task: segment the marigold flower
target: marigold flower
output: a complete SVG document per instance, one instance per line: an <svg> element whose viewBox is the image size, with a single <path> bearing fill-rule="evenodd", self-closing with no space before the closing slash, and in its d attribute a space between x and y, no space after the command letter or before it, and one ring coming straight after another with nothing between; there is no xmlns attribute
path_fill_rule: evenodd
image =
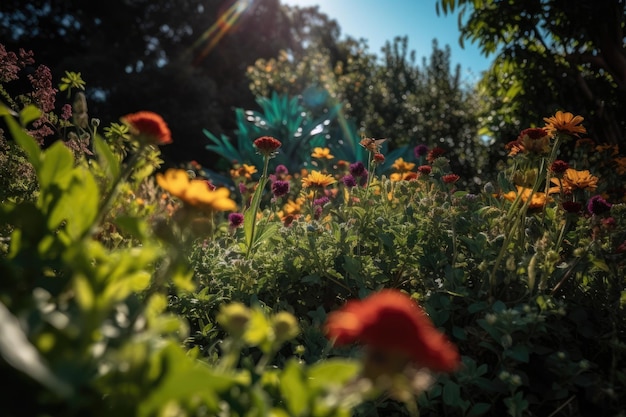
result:
<svg viewBox="0 0 626 417"><path fill-rule="evenodd" d="M236 202L229 198L230 191L224 187L218 188L211 190L206 181L201 179L190 179L186 171L181 169L168 169L165 174L159 173L155 176L159 186L181 200L185 203L198 208L213 211L228 211L236 209Z"/></svg>
<svg viewBox="0 0 626 417"><path fill-rule="evenodd" d="M525 152L539 154L546 154L550 152L550 139L551 137L545 129L539 128L529 128L523 130L518 137L517 141L521 144Z"/></svg>
<svg viewBox="0 0 626 417"><path fill-rule="evenodd" d="M337 345L345 345L355 342L362 343L369 347L392 353L407 356L418 365L429 368L434 371L451 372L460 366L460 356L457 348L445 335L439 331L419 305L407 295L395 289L386 289L373 294L362 300L350 300L340 309L329 314L325 327L326 335Z"/></svg>
<svg viewBox="0 0 626 417"><path fill-rule="evenodd" d="M556 132L560 132L570 134L576 136L581 133L586 133L585 127L580 125L584 119L582 116L574 116L572 113L568 112L557 111L555 115L544 119L546 124L544 129L549 133L552 134Z"/></svg>
<svg viewBox="0 0 626 417"><path fill-rule="evenodd" d="M315 147L311 155L313 158L322 159L333 159L334 157L330 152L330 148Z"/></svg>
<svg viewBox="0 0 626 417"><path fill-rule="evenodd" d="M302 184L304 188L313 187L317 187L322 188L330 185L336 183L336 180L330 175L321 173L320 171L314 170L312 172L302 179Z"/></svg>
<svg viewBox="0 0 626 417"><path fill-rule="evenodd" d="M278 139L268 136L263 136L254 140L254 146L258 149L259 153L265 156L272 156L282 144Z"/></svg>
<svg viewBox="0 0 626 417"><path fill-rule="evenodd" d="M172 142L171 133L170 129L161 116L153 112L147 111L142 111L122 116L121 121L128 126L132 134L138 138L143 142L156 145L165 145Z"/></svg>
<svg viewBox="0 0 626 417"><path fill-rule="evenodd" d="M509 201L514 201L520 193L522 202L526 203L528 199L532 192L533 189L517 185L517 191L511 191L502 195L502 197ZM541 208L545 206L547 202L553 201L551 197L542 192L533 193L528 207L531 209Z"/></svg>

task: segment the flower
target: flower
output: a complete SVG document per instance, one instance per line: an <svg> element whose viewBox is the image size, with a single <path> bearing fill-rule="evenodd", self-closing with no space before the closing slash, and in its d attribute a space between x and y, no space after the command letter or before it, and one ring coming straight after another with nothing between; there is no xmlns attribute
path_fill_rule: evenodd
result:
<svg viewBox="0 0 626 417"><path fill-rule="evenodd" d="M342 179L342 181L346 187L351 188L355 187L357 184L355 179L353 175L349 174L346 174Z"/></svg>
<svg viewBox="0 0 626 417"><path fill-rule="evenodd" d="M258 149L259 153L265 156L272 156L282 144L280 141L275 138L268 136L263 136L254 140L254 146Z"/></svg>
<svg viewBox="0 0 626 417"><path fill-rule="evenodd" d="M403 161L405 160L401 157L400 157L396 159L392 165L393 166L391 167L400 172L403 172L410 171L415 167L415 163Z"/></svg>
<svg viewBox="0 0 626 417"><path fill-rule="evenodd" d="M230 191L224 187L218 188L211 190L206 181L201 179L190 179L186 171L181 169L168 169L165 174L157 173L156 179L159 186L181 200L185 203L198 208L213 211L228 211L233 210L237 207L235 201L229 198Z"/></svg>
<svg viewBox="0 0 626 417"><path fill-rule="evenodd" d="M385 160L385 156L381 153L375 153L373 156L373 162L380 164L384 162Z"/></svg>
<svg viewBox="0 0 626 417"><path fill-rule="evenodd" d="M322 188L335 183L337 181L330 175L321 173L320 171L313 170L310 174L303 178L302 179L302 183L304 188L311 187L317 187Z"/></svg>
<svg viewBox="0 0 626 417"><path fill-rule="evenodd" d="M432 171L432 167L429 165L422 165L417 168L417 169L420 174L425 175L429 175Z"/></svg>
<svg viewBox="0 0 626 417"><path fill-rule="evenodd" d="M572 113L568 112L557 111L555 115L548 118L543 118L546 123L544 128L548 133L553 134L554 132L558 132L570 134L576 136L580 133L586 133L586 128L579 124L585 119L581 116L574 116Z"/></svg>
<svg viewBox="0 0 626 417"><path fill-rule="evenodd" d="M514 201L517 197L518 194L521 194L521 200L525 203L527 202L529 197L533 189L524 187L517 185L517 191L511 191L507 193L502 195L502 197L509 201ZM534 192L532 196L531 200L529 204L529 209L542 208L549 201L553 199L542 192Z"/></svg>
<svg viewBox="0 0 626 417"><path fill-rule="evenodd" d="M556 174L563 174L569 168L569 164L566 162L562 160L555 160L551 165L549 169L552 172Z"/></svg>
<svg viewBox="0 0 626 417"><path fill-rule="evenodd" d="M121 121L128 126L132 134L137 137L141 141L149 144L160 145L165 145L172 142L171 133L169 128L161 116L153 112L147 111L141 111L121 117Z"/></svg>
<svg viewBox="0 0 626 417"><path fill-rule="evenodd" d="M442 178L443 182L447 184L452 184L456 182L460 179L460 176L456 174L450 173L452 174L443 175Z"/></svg>
<svg viewBox="0 0 626 417"><path fill-rule="evenodd" d="M568 213L576 214L579 213L582 208L582 203L573 201L564 201L562 204L563 209Z"/></svg>
<svg viewBox="0 0 626 417"><path fill-rule="evenodd" d="M608 202L600 195L596 195L592 197L588 200L587 208L588 212L593 215L600 215L609 212L612 206L612 204Z"/></svg>
<svg viewBox="0 0 626 417"><path fill-rule="evenodd" d="M363 176L367 175L367 171L363 163L359 161L356 162L349 165L349 171L352 176L357 178Z"/></svg>
<svg viewBox="0 0 626 417"><path fill-rule="evenodd" d="M517 140L526 153L546 154L550 152L550 139L551 137L545 129L539 128L530 128L522 130Z"/></svg>
<svg viewBox="0 0 626 417"><path fill-rule="evenodd" d="M331 154L330 153L330 148L315 147L312 154L310 155L314 158L321 159L332 159L335 157Z"/></svg>
<svg viewBox="0 0 626 417"><path fill-rule="evenodd" d="M356 342L362 343L371 348L406 356L420 366L427 367L434 371L451 372L460 367L460 356L457 348L444 334L438 331L427 315L418 304L407 295L400 291L392 289L384 289L364 299L348 301L342 308L329 314L325 326L326 335L337 345L344 345Z"/></svg>
<svg viewBox="0 0 626 417"><path fill-rule="evenodd" d="M442 156L446 153L445 149L442 148L437 146L430 150L427 155L427 161L432 164L434 160Z"/></svg>
<svg viewBox="0 0 626 417"><path fill-rule="evenodd" d="M592 175L589 170L578 171L571 168L565 170L562 179L556 178L551 178L551 182L556 186L549 189L549 193L560 192L561 186L565 192L570 192L576 189L587 189L593 192L597 187L598 177Z"/></svg>
<svg viewBox="0 0 626 417"><path fill-rule="evenodd" d="M415 146L414 150L414 156L417 158L419 158L425 155L427 155L428 151L428 147L426 145L422 144Z"/></svg>
<svg viewBox="0 0 626 417"><path fill-rule="evenodd" d="M277 180L272 183L271 188L274 197L281 197L289 193L290 187L290 185L288 181L281 180Z"/></svg>
<svg viewBox="0 0 626 417"><path fill-rule="evenodd" d="M244 217L242 213L229 213L228 218L229 224L231 228L236 228L242 225L244 220Z"/></svg>

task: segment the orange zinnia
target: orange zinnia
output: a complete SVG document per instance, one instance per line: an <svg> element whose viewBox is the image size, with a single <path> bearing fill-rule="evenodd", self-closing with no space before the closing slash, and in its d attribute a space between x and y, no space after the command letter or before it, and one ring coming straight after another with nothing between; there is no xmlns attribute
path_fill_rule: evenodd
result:
<svg viewBox="0 0 626 417"><path fill-rule="evenodd" d="M315 147L311 155L313 158L322 159L333 159L334 157L330 152L330 148Z"/></svg>
<svg viewBox="0 0 626 417"><path fill-rule="evenodd" d="M586 133L586 128L580 125L584 119L582 116L574 116L572 113L568 112L557 111L555 115L548 118L544 118L546 125L544 129L548 131L551 135L555 132L561 132L578 136L579 133Z"/></svg>
<svg viewBox="0 0 626 417"><path fill-rule="evenodd" d="M206 180L197 179L190 179L186 171L181 169L168 169L165 174L159 173L155 176L159 186L181 200L185 203L198 208L213 211L226 211L235 210L237 206L235 202L229 198L230 191L227 188L223 187L212 190Z"/></svg>
<svg viewBox="0 0 626 417"><path fill-rule="evenodd" d="M395 289L387 289L378 292L362 300L350 300L340 309L329 314L325 327L328 336L337 346L358 342L375 349L407 356L418 365L429 368L434 371L451 372L460 366L460 356L457 348L444 334L439 331L419 305L407 295Z"/></svg>
<svg viewBox="0 0 626 417"><path fill-rule="evenodd" d="M167 125L160 115L149 111L140 111L140 112L129 114L121 118L122 122L129 126L131 133L143 142L156 145L165 145L172 142L171 133Z"/></svg>

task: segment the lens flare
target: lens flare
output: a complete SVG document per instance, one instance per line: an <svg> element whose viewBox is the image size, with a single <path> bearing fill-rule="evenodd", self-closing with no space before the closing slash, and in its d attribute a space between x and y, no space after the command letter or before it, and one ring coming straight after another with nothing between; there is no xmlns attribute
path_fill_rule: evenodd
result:
<svg viewBox="0 0 626 417"><path fill-rule="evenodd" d="M226 34L234 29L241 16L252 6L254 0L236 0L233 4L220 14L215 23L212 24L199 38L191 47L192 51L204 43L203 49L194 57L194 64L201 62L215 47Z"/></svg>

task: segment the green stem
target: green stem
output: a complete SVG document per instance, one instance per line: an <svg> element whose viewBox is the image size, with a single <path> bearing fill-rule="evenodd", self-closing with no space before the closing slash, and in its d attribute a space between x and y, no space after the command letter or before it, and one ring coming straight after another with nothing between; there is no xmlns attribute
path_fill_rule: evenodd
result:
<svg viewBox="0 0 626 417"><path fill-rule="evenodd" d="M256 218L260 205L261 197L268 179L267 173L268 171L270 156L264 156L264 165L261 177L252 198L251 205L248 209L251 217L249 221L249 226L250 230L247 239L246 258L250 257L252 250L253 245L254 247L256 228Z"/></svg>

